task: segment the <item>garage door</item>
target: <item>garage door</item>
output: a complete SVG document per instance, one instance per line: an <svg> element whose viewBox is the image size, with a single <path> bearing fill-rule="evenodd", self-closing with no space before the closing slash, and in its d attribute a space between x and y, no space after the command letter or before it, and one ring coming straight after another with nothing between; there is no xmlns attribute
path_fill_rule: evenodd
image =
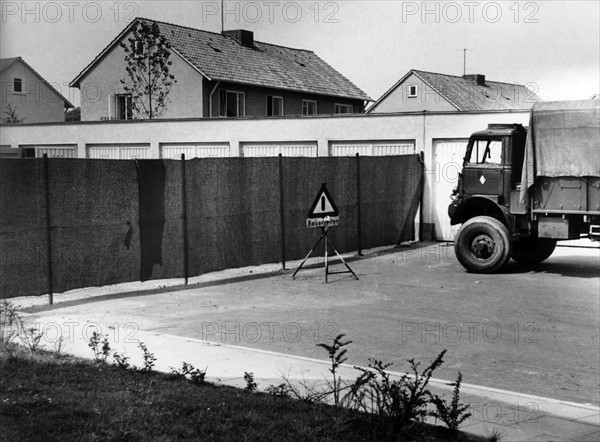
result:
<svg viewBox="0 0 600 442"><path fill-rule="evenodd" d="M132 159L145 159L150 158L150 146L146 144L130 144L126 145L92 145L88 146L88 158L101 159L123 159L127 160Z"/></svg>
<svg viewBox="0 0 600 442"><path fill-rule="evenodd" d="M61 145L53 144L51 145L20 145L19 148L30 150L31 153L29 155L33 157L41 158L46 155L50 158L77 158L77 144L67 144Z"/></svg>
<svg viewBox="0 0 600 442"><path fill-rule="evenodd" d="M166 143L161 145L161 155L163 159L181 159L181 155L184 154L186 159L201 158L215 158L230 157L230 147L229 143L194 143L186 144L176 143L170 144Z"/></svg>
<svg viewBox="0 0 600 442"><path fill-rule="evenodd" d="M331 141L329 148L330 156L355 156L357 153L362 156L376 156L403 155L415 153L415 144L414 140L402 140L366 141L355 140L353 141Z"/></svg>
<svg viewBox="0 0 600 442"><path fill-rule="evenodd" d="M272 157L280 155L287 157L317 157L317 142L273 142L257 143L253 142L251 143L241 143L242 151L244 157Z"/></svg>
<svg viewBox="0 0 600 442"><path fill-rule="evenodd" d="M433 163L432 168L427 174L427 179L432 183L431 187L432 191L435 229L437 240L446 241L453 241L454 237L459 226L451 226L447 212L448 206L451 202L450 196L458 181L458 175L462 167L462 163L468 140L466 139L453 139L451 140L434 140L433 147Z"/></svg>

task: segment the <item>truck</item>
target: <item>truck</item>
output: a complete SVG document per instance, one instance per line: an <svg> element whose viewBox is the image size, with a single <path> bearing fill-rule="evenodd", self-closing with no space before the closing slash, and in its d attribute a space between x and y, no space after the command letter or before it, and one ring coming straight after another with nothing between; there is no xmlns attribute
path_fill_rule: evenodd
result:
<svg viewBox="0 0 600 442"><path fill-rule="evenodd" d="M487 129L471 134L448 212L451 225L461 224L454 241L454 248L457 259L468 271L475 273L492 273L500 271L511 258L519 264L536 265L552 255L558 240L573 240L587 237L594 241L600 240L600 100L595 100L557 102L539 102L532 107L528 127L518 124L489 124Z"/></svg>

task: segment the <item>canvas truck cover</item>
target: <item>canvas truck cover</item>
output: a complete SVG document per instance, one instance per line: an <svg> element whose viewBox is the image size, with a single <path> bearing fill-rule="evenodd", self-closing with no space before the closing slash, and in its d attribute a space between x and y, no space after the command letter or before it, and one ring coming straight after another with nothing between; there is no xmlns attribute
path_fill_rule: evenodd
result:
<svg viewBox="0 0 600 442"><path fill-rule="evenodd" d="M532 110L526 142L523 166L520 198L522 202L526 201L527 191L534 183L535 177L541 176L550 177L568 176L573 177L593 176L600 177L600 100L585 100L580 101L544 102L535 104Z"/></svg>

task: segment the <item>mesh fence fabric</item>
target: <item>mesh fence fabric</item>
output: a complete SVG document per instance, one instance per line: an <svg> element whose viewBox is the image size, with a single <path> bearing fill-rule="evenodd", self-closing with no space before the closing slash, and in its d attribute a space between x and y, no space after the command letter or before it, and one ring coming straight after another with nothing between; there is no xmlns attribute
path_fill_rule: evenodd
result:
<svg viewBox="0 0 600 442"><path fill-rule="evenodd" d="M358 200L357 173L360 167L361 194L362 248L395 244L414 237L414 220L422 190L422 165L417 155L391 157L283 158L282 187L279 185L279 158L248 158L198 159L190 161L154 160L126 161L69 159L49 159L48 166L53 282L54 292L140 280L185 277L184 237L188 245L188 276L226 269L281 261L282 237L280 211L280 187L283 193L285 255L288 260L303 258L319 237L320 229L306 229L307 213L322 183L326 184L340 212L340 226L330 229L329 237L341 253L356 250L358 246ZM44 294L48 292L48 272L44 164L42 159L20 160L0 159L0 298ZM186 176L187 232L183 227L183 166Z"/></svg>

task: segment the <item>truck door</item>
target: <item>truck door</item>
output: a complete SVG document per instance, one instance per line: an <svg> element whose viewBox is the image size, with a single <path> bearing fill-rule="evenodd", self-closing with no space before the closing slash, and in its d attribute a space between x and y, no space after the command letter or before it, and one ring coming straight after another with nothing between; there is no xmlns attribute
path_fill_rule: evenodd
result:
<svg viewBox="0 0 600 442"><path fill-rule="evenodd" d="M503 142L502 138L487 138L485 139L472 139L472 146L470 146L463 170L465 187L464 192L468 194L493 195L504 195Z"/></svg>

